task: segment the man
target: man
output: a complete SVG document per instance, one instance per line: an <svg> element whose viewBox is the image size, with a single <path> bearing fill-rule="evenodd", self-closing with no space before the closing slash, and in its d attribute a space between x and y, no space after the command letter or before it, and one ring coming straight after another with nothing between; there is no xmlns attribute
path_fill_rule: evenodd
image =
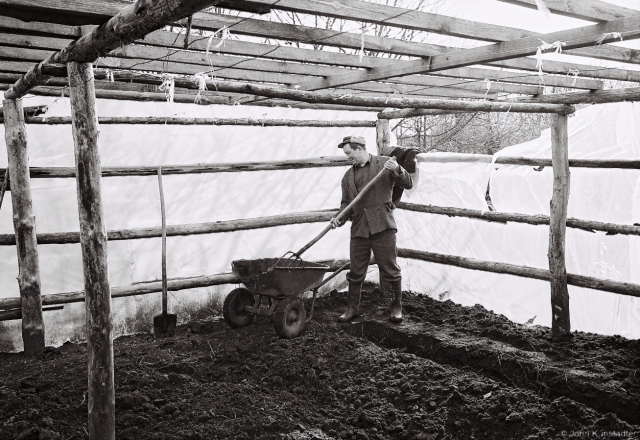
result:
<svg viewBox="0 0 640 440"><path fill-rule="evenodd" d="M345 174L342 180L342 197L340 213L356 196L381 170L385 169L385 175L373 185L358 203L353 208L350 218L352 222L350 240L350 270L346 276L349 282L348 307L344 314L337 319L341 322L347 322L358 315L362 284L365 278L372 249L380 272L381 283L388 285L393 295L389 319L393 322L402 322L402 299L401 272L397 262L396 235L397 229L392 211L395 207L391 201L393 185L409 190L412 186L412 180L406 170L399 166L395 158L371 155L367 152L365 139L358 136L348 136L338 145L353 165ZM343 225L347 220L339 221L334 218L331 225L335 228Z"/></svg>

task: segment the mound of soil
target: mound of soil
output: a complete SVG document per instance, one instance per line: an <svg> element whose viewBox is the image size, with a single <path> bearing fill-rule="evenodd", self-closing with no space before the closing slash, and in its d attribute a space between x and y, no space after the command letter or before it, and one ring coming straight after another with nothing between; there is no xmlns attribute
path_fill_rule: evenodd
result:
<svg viewBox="0 0 640 440"><path fill-rule="evenodd" d="M565 437L589 437L640 438L640 342L579 332L559 341L551 340L549 328L515 324L478 306L464 307L408 292L405 296L405 321L398 325L386 321L389 299L370 285L363 294L362 314L355 322L338 325L335 320L345 307L344 291L317 300L315 316L301 336L291 340L278 339L269 318L259 317L248 327L233 329L218 317L192 322L180 327L176 338L155 341L151 335L125 337L115 340L116 438L126 440L283 439L546 439ZM59 349L47 349L37 360L18 354L0 354L0 439L87 439L86 346L67 343Z"/></svg>

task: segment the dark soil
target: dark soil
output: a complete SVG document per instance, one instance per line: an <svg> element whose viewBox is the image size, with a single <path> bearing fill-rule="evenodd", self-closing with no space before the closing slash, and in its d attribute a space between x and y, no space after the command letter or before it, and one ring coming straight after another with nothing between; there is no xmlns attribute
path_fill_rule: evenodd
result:
<svg viewBox="0 0 640 440"><path fill-rule="evenodd" d="M174 339L155 340L149 334L121 338L115 341L116 438L136 440L273 439L496 439L603 438L640 438L640 341L580 333L559 341L550 339L550 329L513 323L478 306L464 307L419 295L405 294L405 322L396 326L385 321L389 299L370 286L364 294L361 317L354 323L339 325L334 320L345 306L344 292L317 301L315 316L301 336L291 340L278 339L269 318L259 317L248 327L234 330L217 317L182 325ZM19 354L0 354L0 439L87 439L86 345L66 344L58 349L49 349L35 360Z"/></svg>

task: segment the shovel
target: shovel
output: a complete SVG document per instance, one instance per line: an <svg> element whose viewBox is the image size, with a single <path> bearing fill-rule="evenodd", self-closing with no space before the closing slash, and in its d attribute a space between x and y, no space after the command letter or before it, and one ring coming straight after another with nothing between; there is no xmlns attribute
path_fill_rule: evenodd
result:
<svg viewBox="0 0 640 440"><path fill-rule="evenodd" d="M285 254L278 262L275 266L282 267L294 267L302 262L301 255L316 243L333 228L330 222L316 237L295 253L290 251ZM351 203L334 218L337 220L341 220L347 218L355 204L359 202L372 186L385 174L386 170L384 167L357 195ZM284 259L289 255L289 256L283 264L279 265L280 261Z"/></svg>
<svg viewBox="0 0 640 440"><path fill-rule="evenodd" d="M168 293L167 284L166 257L166 226L165 205L162 181L161 166L158 170L158 178L161 206L162 228L162 314L154 317L154 338L174 337L176 334L177 314L167 314Z"/></svg>

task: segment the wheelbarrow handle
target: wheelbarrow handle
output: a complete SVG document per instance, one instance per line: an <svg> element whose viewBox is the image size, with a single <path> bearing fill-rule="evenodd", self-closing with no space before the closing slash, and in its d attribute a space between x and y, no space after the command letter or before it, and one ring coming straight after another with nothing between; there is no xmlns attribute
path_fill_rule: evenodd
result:
<svg viewBox="0 0 640 440"><path fill-rule="evenodd" d="M341 211L337 215L333 220L341 220L347 216L355 205L355 204L359 202L363 197L376 182L381 179L386 172L386 168L383 168L357 195L349 205L348 205ZM317 236L298 251L295 255L299 257L317 242L332 229L332 225L330 222Z"/></svg>

